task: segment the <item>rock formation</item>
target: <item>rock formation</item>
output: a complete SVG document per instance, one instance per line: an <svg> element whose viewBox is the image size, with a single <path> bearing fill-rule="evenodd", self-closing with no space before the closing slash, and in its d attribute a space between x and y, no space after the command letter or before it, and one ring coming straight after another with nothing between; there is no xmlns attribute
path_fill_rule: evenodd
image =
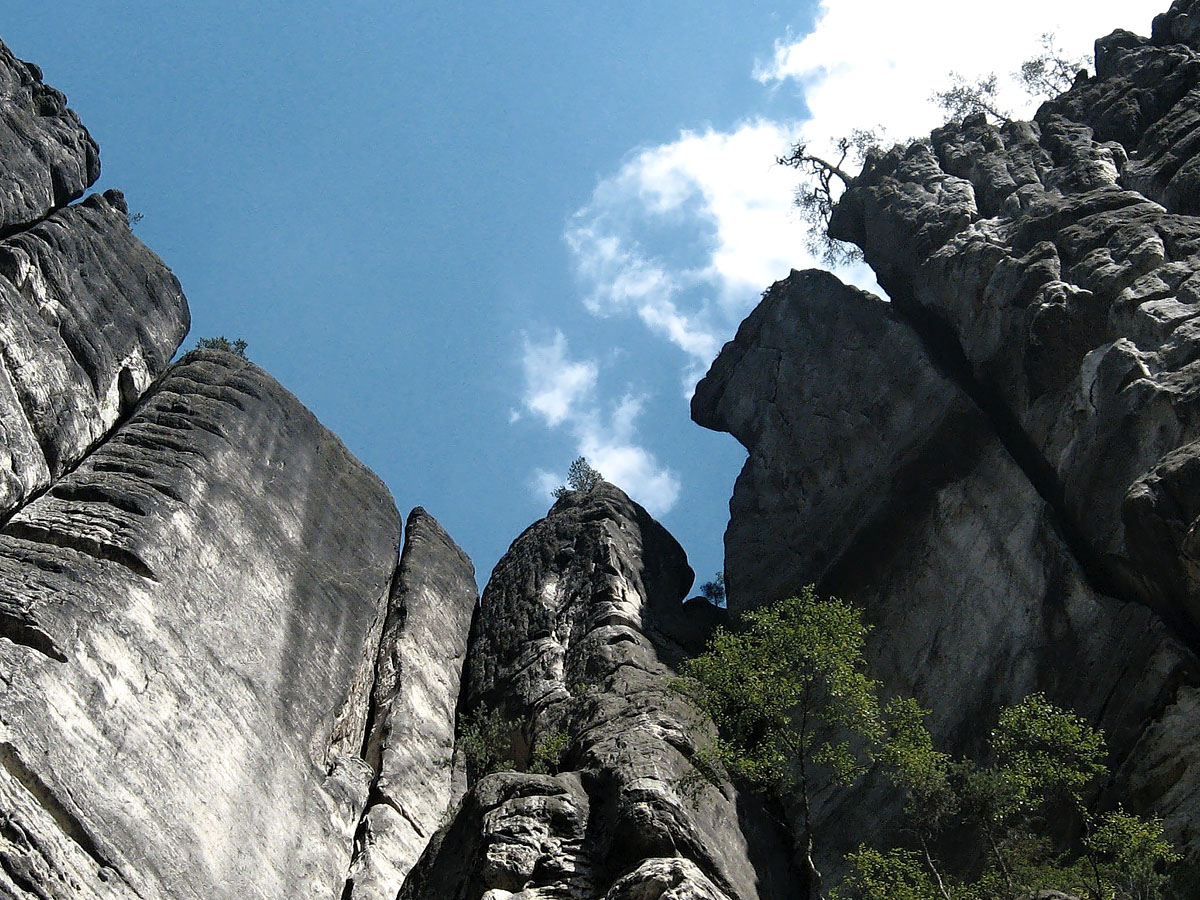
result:
<svg viewBox="0 0 1200 900"><path fill-rule="evenodd" d="M696 640L697 623L682 602L694 577L681 548L667 532L617 488L603 482L590 493L568 492L545 517L524 532L498 564L483 594L472 634L464 698L465 710L496 709L511 726L504 750L517 768L527 769L541 747L566 738L551 773L495 772L475 780L452 821L439 833L400 896L414 900L508 900L574 896L626 900L655 896L686 898L765 898L785 895L788 854L756 808L725 782L684 785L694 770L689 760L709 733L694 707L670 686L673 662Z"/></svg>
<svg viewBox="0 0 1200 900"><path fill-rule="evenodd" d="M672 683L681 658L697 652L725 612L685 598L694 577L680 545L614 485L568 493L513 543L478 598L471 561L420 507L402 524L387 489L267 373L235 354L201 349L171 363L188 328L188 305L172 273L132 233L120 192L80 198L99 175L98 149L60 94L0 44L0 835L0 897L22 900L284 900L537 900L767 900L794 895L794 809L769 807L696 761L713 727ZM1178 0L1145 38L1119 31L1097 43L1097 72L1041 108L1033 122L993 124L978 116L935 130L930 140L871 157L836 207L831 231L861 247L891 302L846 286L826 272L795 272L771 288L696 390L692 416L704 426L730 432L750 451L732 498L725 567L731 607L742 611L815 583L860 605L873 625L870 658L887 691L918 696L939 741L956 751L977 749L995 711L1038 689L1105 729L1114 775L1096 800L1163 816L1170 835L1200 864L1200 419L1194 412L1200 379L1200 0ZM887 840L899 825L900 801L880 778L848 791L816 791L814 811L826 873L859 841Z"/></svg>
<svg viewBox="0 0 1200 900"><path fill-rule="evenodd" d="M471 620L478 599L472 563L431 516L418 507L407 519L404 549L393 585L381 638L372 697L372 727L366 736L365 757L377 774L362 820L346 897L355 900L393 900L445 815L452 799L456 709Z"/></svg>
<svg viewBox="0 0 1200 900"><path fill-rule="evenodd" d="M452 795L448 767L463 653L476 596L471 565L427 513L414 510L397 570L400 520L387 489L267 373L233 354L199 350L169 365L188 328L188 307L175 277L130 231L124 199L114 190L70 206L98 176L97 148L58 92L42 84L39 71L0 47L0 153L5 179L0 198L0 515L0 896L15 898L246 898L394 896Z"/></svg>
<svg viewBox="0 0 1200 900"><path fill-rule="evenodd" d="M980 115L936 129L929 140L870 157L833 212L831 235L858 244L891 299L887 304L817 272L795 273L775 286L699 384L692 406L696 422L737 436L751 454L735 489L726 541L729 604L739 609L785 596L812 582L861 604L874 625L872 659L889 690L914 694L932 709L934 733L959 750L975 746L998 708L1038 689L1105 728L1116 773L1107 795L1166 818L1171 835L1195 858L1200 852L1200 757L1195 748L1200 724L1199 607L1194 545L1200 517L1194 402L1200 304L1191 292L1200 264L1200 223L1191 210L1200 56L1195 29L1200 4L1177 2L1146 39L1119 31L1097 43L1097 72L1039 110L1034 122L991 124ZM837 852L887 825L885 816L857 822L864 796L846 796L825 808Z"/></svg>

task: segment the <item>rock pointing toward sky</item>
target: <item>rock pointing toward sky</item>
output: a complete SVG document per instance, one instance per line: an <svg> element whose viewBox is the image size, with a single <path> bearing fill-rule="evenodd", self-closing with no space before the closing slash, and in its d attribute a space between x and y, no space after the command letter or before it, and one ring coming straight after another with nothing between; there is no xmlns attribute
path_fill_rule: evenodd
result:
<svg viewBox="0 0 1200 900"><path fill-rule="evenodd" d="M466 714L495 711L506 724L506 748L517 768L545 768L544 772L479 773L456 813L437 836L400 896L414 900L455 900L570 897L625 898L668 896L683 898L765 898L785 895L787 856L766 821L726 782L687 793L680 785L693 768L689 760L709 735L691 704L671 688L672 668L695 635L696 624L682 602L694 578L682 549L665 530L619 490L603 482L590 493L568 492L544 518L523 532L497 566L483 594L472 633L464 698Z"/></svg>
<svg viewBox="0 0 1200 900"><path fill-rule="evenodd" d="M384 485L270 375L237 354L199 349L172 363L190 324L186 300L170 270L132 234L119 191L80 199L99 174L98 149L59 93L0 44L0 897L16 900L551 900L772 900L796 895L797 803L765 803L699 762L715 731L672 680L727 614L687 595L694 575L675 538L613 484L567 494L514 541L478 597L472 562L423 508L402 519ZM1038 690L1105 730L1113 775L1097 802L1162 817L1170 837L1200 865L1200 217L1200 2L1180 2L1155 20L1149 39L1119 31L1097 42L1097 73L1041 108L1033 122L995 125L977 117L936 130L930 140L872 157L834 211L833 233L861 247L890 303L816 271L796 272L771 287L696 389L692 416L703 426L732 433L749 451L730 504L725 563L730 607L745 611L814 583L861 606L872 625L870 664L887 689L919 698L938 741L954 751L978 748L997 710ZM852 790L813 792L820 868L835 879L844 852L901 828L901 798L870 777Z"/></svg>

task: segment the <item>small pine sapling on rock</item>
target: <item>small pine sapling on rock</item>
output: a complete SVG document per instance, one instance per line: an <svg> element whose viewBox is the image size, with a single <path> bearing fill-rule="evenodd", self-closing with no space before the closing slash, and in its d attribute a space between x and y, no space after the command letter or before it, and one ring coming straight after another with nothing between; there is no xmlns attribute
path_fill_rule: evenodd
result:
<svg viewBox="0 0 1200 900"><path fill-rule="evenodd" d="M589 493L603 480L602 474L588 463L586 457L579 456L569 465L566 485L560 485L553 490L552 494L555 499L560 499L570 491Z"/></svg>

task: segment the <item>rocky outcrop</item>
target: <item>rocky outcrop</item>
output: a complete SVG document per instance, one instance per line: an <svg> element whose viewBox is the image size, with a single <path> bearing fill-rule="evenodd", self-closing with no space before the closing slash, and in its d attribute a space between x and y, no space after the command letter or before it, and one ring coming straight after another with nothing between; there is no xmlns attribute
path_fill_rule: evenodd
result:
<svg viewBox="0 0 1200 900"><path fill-rule="evenodd" d="M1097 74L1041 108L1034 122L995 126L978 116L934 131L930 145L917 144L871 159L840 202L830 232L860 244L897 308L924 338L965 359L971 390L1011 445L1025 444L1030 475L1081 540L1078 552L1109 591L1148 603L1179 628L1193 633L1200 622L1196 529L1200 508L1195 488L1194 367L1200 351L1193 328L1199 306L1193 293L1200 259L1200 221L1192 217L1193 121L1200 106L1200 60L1186 3L1178 3L1156 22L1152 40L1120 32L1098 42Z"/></svg>
<svg viewBox="0 0 1200 900"><path fill-rule="evenodd" d="M162 373L187 331L190 313L178 282L161 261L130 233L124 198L112 191L54 213L34 226L0 241L0 427L0 514L8 513L69 470L130 410L152 381Z"/></svg>
<svg viewBox="0 0 1200 900"><path fill-rule="evenodd" d="M726 538L729 602L742 608L793 594L810 582L861 605L874 629L869 648L873 670L890 691L916 697L934 712L928 722L940 746L975 752L998 710L1037 690L1099 724L1108 736L1117 775L1110 792L1166 816L1176 837L1192 841L1191 825L1200 802L1200 758L1191 749L1200 733L1191 698L1200 681L1198 661L1145 606L1104 596L1077 559L1056 513L1000 438L986 413L956 381L956 369L938 363L892 305L818 272L796 272L772 288L698 386L692 412L698 423L732 433L750 452L735 490ZM899 808L882 784L870 784L860 792L825 792L819 804L825 870L836 873L838 860L862 840L886 846L899 828Z"/></svg>
<svg viewBox="0 0 1200 900"><path fill-rule="evenodd" d="M388 492L310 413L259 368L230 354L199 350L172 367L119 430L70 474L11 518L0 535L0 673L0 793L6 827L0 830L0 885L9 897L257 898L338 896L372 772L361 758L379 632L396 557L399 523Z"/></svg>
<svg viewBox="0 0 1200 900"><path fill-rule="evenodd" d="M74 112L67 108L64 95L42 82L41 69L17 58L0 42L0 146L4 165L0 171L0 234L6 233L14 227L31 223L78 198L100 176L99 149Z"/></svg>
<svg viewBox="0 0 1200 900"><path fill-rule="evenodd" d="M355 857L344 897L353 900L394 900L407 875L442 822L453 794L455 716L470 625L478 598L471 561L432 517L419 507L408 516L403 552L393 585L382 634L372 696L372 719L364 756L377 774L356 840Z"/></svg>
<svg viewBox="0 0 1200 900"><path fill-rule="evenodd" d="M606 897L751 898L784 896L788 851L750 805L726 783L698 781L689 759L710 733L688 701L669 687L682 640L694 630L681 603L694 577L679 546L644 510L611 485L602 483L590 493L567 493L543 519L525 531L497 566L485 590L473 629L464 699L466 711L497 710L510 725L504 749L517 769L541 759L547 773L499 772L478 779L406 884L401 897L424 900L466 898Z"/></svg>
<svg viewBox="0 0 1200 900"><path fill-rule="evenodd" d="M410 517L404 556L397 570L398 515L385 487L275 381L243 357L201 350L169 365L188 328L188 307L175 276L131 233L124 196L113 190L69 206L98 175L98 150L58 92L0 45L0 573L0 895L12 898L176 898L393 897L449 802L455 704L476 591L471 564L431 517L418 508Z"/></svg>

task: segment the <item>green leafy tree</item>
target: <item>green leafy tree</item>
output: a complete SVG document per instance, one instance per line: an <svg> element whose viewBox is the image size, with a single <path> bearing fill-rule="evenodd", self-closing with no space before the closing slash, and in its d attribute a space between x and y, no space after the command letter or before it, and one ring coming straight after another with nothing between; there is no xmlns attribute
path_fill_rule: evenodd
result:
<svg viewBox="0 0 1200 900"><path fill-rule="evenodd" d="M1158 821L1116 811L1097 818L1088 811L1087 793L1106 776L1104 735L1079 716L1055 706L1038 692L1003 710L989 740L986 763L953 759L935 749L922 721L927 712L909 699L892 700L887 709L887 735L878 755L896 783L906 790L906 821L921 851L860 849L849 858L853 871L834 895L839 900L889 900L899 896L939 900L1024 900L1040 890L1059 890L1092 900L1157 900L1167 879L1166 868L1179 860ZM949 876L930 850L934 837L952 828L959 837L975 833L984 863L981 870L968 877ZM1065 815L1075 814L1086 828L1082 845L1071 848L1050 824Z"/></svg>
<svg viewBox="0 0 1200 900"><path fill-rule="evenodd" d="M246 341L241 339L230 340L223 336L208 338L202 338L197 341L196 349L208 349L228 352L245 359L248 345Z"/></svg>
<svg viewBox="0 0 1200 900"><path fill-rule="evenodd" d="M693 757L699 778L712 780L712 766L771 796L796 799L801 810L802 850L810 898L821 897L821 877L815 865L810 796L819 766L843 785L853 782L869 764L877 764L904 793L904 822L912 842L908 847L885 849L862 847L848 858L851 874L829 895L836 900L1027 900L1040 890L1059 890L1087 900L1159 900L1167 880L1167 868L1179 859L1157 819L1144 819L1119 810L1095 817L1086 801L1107 775L1103 734L1078 715L1057 707L1038 692L1001 711L981 760L957 759L937 749L924 722L929 713L911 698L894 697L881 709L877 683L867 676L863 649L869 631L856 607L834 598L822 599L809 586L800 595L746 614L737 630L717 629L703 654L685 663L679 689L687 691L716 722L720 737ZM973 845L956 867L948 867L935 857L939 838L952 832L959 847ZM1071 820L1083 824L1083 840L1067 841Z"/></svg>
<svg viewBox="0 0 1200 900"><path fill-rule="evenodd" d="M558 486L552 493L555 499L559 499L564 496L570 491L589 493L603 480L602 474L590 465L584 455L573 460L568 469L567 478L567 484Z"/></svg>
<svg viewBox="0 0 1200 900"><path fill-rule="evenodd" d="M1161 818L1146 819L1125 813L1121 808L1105 814L1085 841L1095 867L1097 895L1101 895L1106 884L1112 886L1117 894L1130 900L1159 900L1167 883L1169 868L1181 860L1181 856L1165 838Z"/></svg>
<svg viewBox="0 0 1200 900"><path fill-rule="evenodd" d="M879 740L881 725L876 683L865 675L864 645L869 630L856 607L834 598L821 599L810 585L797 596L744 615L742 630L717 629L704 654L684 663L684 686L717 724L720 734L709 754L733 776L779 799L793 794L800 798L803 832L801 849L810 898L821 896L821 877L814 861L814 840L810 804L816 766L825 766L839 783L850 783L862 773L869 760L856 751L849 737Z"/></svg>
<svg viewBox="0 0 1200 900"><path fill-rule="evenodd" d="M717 606L725 607L726 595L725 581L723 572L717 572L713 580L703 583L700 588L701 594L711 603Z"/></svg>
<svg viewBox="0 0 1200 900"><path fill-rule="evenodd" d="M468 778L473 782L493 772L514 770L513 749L513 735L519 726L504 716L500 710L485 705L481 705L464 716L460 724L457 747L462 754L466 764Z"/></svg>
<svg viewBox="0 0 1200 900"><path fill-rule="evenodd" d="M535 746L529 771L538 774L556 774L561 770L565 756L570 747L571 739L569 734L564 731L556 731L546 736Z"/></svg>

